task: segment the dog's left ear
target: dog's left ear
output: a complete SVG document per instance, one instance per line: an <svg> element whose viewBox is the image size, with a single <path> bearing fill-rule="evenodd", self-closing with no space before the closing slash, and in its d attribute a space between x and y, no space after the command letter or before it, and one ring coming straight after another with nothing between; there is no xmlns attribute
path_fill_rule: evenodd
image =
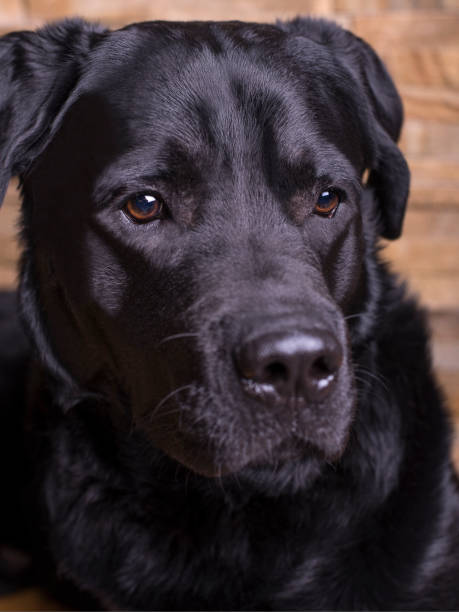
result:
<svg viewBox="0 0 459 612"><path fill-rule="evenodd" d="M406 161L396 144L398 140L403 120L403 110L402 103L394 84L383 63L369 45L360 38L331 22L319 19L298 18L290 22L277 24L283 29L293 35L306 37L315 42L326 46L333 54L336 62L350 72L353 78L360 86L364 95L368 101L374 117L375 155L370 170L368 185L373 188L380 208L381 218L381 233L383 237L390 239L398 238L401 233L404 215L409 192L410 174Z"/></svg>
<svg viewBox="0 0 459 612"><path fill-rule="evenodd" d="M90 51L106 31L99 26L90 24L78 19L62 21L33 32L13 32L0 38L0 206L3 200L10 178L15 175L21 175L43 148L51 131L53 122L79 78Z"/></svg>

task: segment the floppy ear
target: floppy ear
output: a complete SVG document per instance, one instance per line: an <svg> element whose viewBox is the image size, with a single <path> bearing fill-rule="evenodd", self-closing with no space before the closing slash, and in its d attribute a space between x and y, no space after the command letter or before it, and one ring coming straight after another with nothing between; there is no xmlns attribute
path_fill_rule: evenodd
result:
<svg viewBox="0 0 459 612"><path fill-rule="evenodd" d="M0 38L0 206L4 197L9 180L14 175L21 175L43 147L50 132L53 120L79 78L88 54L104 32L102 28L77 20L68 20L48 26L36 32L14 32Z"/></svg>
<svg viewBox="0 0 459 612"><path fill-rule="evenodd" d="M332 53L336 62L345 68L360 85L373 113L374 120L374 158L371 164L368 185L373 188L379 205L381 217L381 233L384 238L397 239L401 233L404 215L409 192L410 174L406 161L396 144L398 140L403 120L403 110L402 103L394 84L381 60L366 42L335 24L326 20L298 18L290 22L278 25L288 32L294 35L306 37L317 43L325 45Z"/></svg>

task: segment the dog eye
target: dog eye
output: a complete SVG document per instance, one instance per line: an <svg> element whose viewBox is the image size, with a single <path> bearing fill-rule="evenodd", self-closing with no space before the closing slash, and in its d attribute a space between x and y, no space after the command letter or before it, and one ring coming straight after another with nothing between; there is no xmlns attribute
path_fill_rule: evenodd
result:
<svg viewBox="0 0 459 612"><path fill-rule="evenodd" d="M136 195L130 198L125 205L124 210L131 219L138 223L145 223L160 218L163 211L163 202L159 196L145 193Z"/></svg>
<svg viewBox="0 0 459 612"><path fill-rule="evenodd" d="M335 191L330 189L322 192L319 197L315 205L315 212L318 214L329 217L332 217L336 211L340 202L340 198L339 194Z"/></svg>

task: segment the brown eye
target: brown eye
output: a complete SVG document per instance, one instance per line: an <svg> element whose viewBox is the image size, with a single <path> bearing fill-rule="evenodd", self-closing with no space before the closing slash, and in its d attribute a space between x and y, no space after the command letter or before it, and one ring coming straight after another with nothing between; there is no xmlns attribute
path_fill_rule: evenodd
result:
<svg viewBox="0 0 459 612"><path fill-rule="evenodd" d="M138 223L145 223L160 218L163 210L163 203L159 196L155 196L151 194L139 194L129 199L124 208L126 212L132 219Z"/></svg>
<svg viewBox="0 0 459 612"><path fill-rule="evenodd" d="M315 208L315 212L318 214L329 217L333 216L340 202L340 196L336 191L332 190L326 190L321 193L316 203Z"/></svg>

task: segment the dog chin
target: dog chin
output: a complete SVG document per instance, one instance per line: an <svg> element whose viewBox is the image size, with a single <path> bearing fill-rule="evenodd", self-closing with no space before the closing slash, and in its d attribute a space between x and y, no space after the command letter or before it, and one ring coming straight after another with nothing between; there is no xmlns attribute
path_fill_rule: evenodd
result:
<svg viewBox="0 0 459 612"><path fill-rule="evenodd" d="M312 484L320 474L324 466L340 455L342 450L333 457L327 457L323 451L307 441L290 437L270 449L264 449L252 454L238 452L228 453L228 457L223 457L221 453L211 456L204 456L201 449L197 452L187 452L170 455L191 472L209 479L224 479L261 485L265 482L279 482L282 488L293 484L296 489Z"/></svg>

